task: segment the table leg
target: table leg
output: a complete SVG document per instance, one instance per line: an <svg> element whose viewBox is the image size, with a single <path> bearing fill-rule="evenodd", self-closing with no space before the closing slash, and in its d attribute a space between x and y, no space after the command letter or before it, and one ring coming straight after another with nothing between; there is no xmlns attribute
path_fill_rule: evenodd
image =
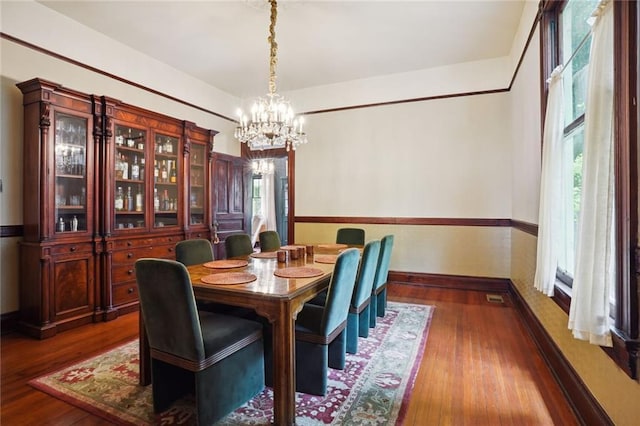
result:
<svg viewBox="0 0 640 426"><path fill-rule="evenodd" d="M279 315L277 319L273 322L273 348L274 352L273 361L274 420L274 424L278 426L285 425L287 426L295 424L295 392L296 387L295 364L295 320L292 312L282 313L285 315Z"/></svg>
<svg viewBox="0 0 640 426"><path fill-rule="evenodd" d="M139 312L139 385L144 386L151 384L151 368L150 349L143 318L142 316L142 312Z"/></svg>

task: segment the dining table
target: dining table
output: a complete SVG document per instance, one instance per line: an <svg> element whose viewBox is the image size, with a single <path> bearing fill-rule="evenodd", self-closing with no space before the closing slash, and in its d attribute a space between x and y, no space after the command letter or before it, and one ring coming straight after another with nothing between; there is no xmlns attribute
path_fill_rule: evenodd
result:
<svg viewBox="0 0 640 426"><path fill-rule="evenodd" d="M273 367L274 425L295 425L295 399L295 318L306 302L328 287L335 262L326 260L326 255L333 256L333 261L344 247L333 245L318 245L313 249L300 250L298 246L292 245L281 248L288 251L287 262L279 262L275 253L256 253L246 256L229 259L227 267L211 268L216 262L187 266L196 299L251 309L271 323L273 331L272 343L274 348ZM142 316L140 314L140 385L148 385L151 381L150 369L151 365L150 353ZM221 281L213 274L235 273L256 276L250 282L214 284L208 283ZM294 271L314 270L315 276L289 277L289 272ZM297 249L298 259L293 259L292 252ZM218 261L218 265L224 265L224 261Z"/></svg>

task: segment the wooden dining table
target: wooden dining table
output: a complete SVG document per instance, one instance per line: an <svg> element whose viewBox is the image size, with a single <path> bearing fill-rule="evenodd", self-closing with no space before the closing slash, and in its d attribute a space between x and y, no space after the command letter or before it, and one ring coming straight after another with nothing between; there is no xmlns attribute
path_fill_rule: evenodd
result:
<svg viewBox="0 0 640 426"><path fill-rule="evenodd" d="M190 266L188 268L196 299L253 309L259 315L269 320L273 328L273 346L274 350L273 365L274 425L295 425L295 399L295 318L303 307L304 303L328 287L334 264L314 262L314 256L304 256L300 259L280 263L274 258L259 258L251 256L233 259L246 259L248 263L243 267L228 269L211 269L203 264ZM243 272L254 274L257 279L249 283L228 285L207 284L201 281L204 276L224 272ZM150 353L142 316L140 314L140 385L148 385L151 381L150 366ZM275 275L276 270L291 267L308 267L317 268L322 271L321 275L309 278L283 278ZM331 252L320 248L319 251L324 253Z"/></svg>

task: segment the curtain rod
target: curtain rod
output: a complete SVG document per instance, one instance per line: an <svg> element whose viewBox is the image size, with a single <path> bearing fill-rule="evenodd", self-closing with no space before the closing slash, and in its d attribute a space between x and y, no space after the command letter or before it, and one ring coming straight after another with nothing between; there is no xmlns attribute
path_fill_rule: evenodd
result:
<svg viewBox="0 0 640 426"><path fill-rule="evenodd" d="M565 64L562 65L562 69L561 73L564 73L565 70L574 58L579 50L581 49L591 35L591 31L589 31L584 37L581 41L578 46L573 52Z"/></svg>

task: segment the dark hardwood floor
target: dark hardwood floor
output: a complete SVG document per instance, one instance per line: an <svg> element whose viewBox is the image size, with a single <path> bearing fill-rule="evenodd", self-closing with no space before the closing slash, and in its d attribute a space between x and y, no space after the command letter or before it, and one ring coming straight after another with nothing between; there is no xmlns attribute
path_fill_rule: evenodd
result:
<svg viewBox="0 0 640 426"><path fill-rule="evenodd" d="M389 287L389 297L393 300L431 305L435 307L425 351L405 420L404 425L574 425L578 423L570 407L519 318L507 295L503 295L504 304L488 302L484 292L432 289L405 285ZM51 339L40 341L14 333L1 337L1 396L0 425L105 425L109 423L30 387L27 381L48 372L89 357L134 338L138 333L138 314L132 313L110 322L93 324L61 333Z"/></svg>

